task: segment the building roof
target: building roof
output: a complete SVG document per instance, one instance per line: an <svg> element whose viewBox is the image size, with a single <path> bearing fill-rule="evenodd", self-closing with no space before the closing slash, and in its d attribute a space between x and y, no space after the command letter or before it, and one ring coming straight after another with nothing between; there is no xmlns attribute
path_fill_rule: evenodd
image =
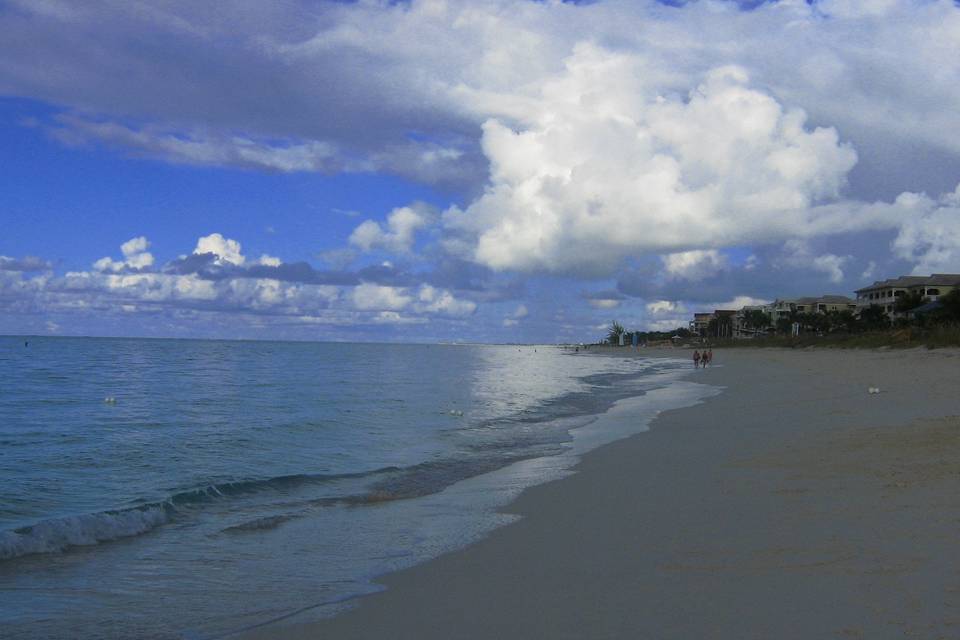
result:
<svg viewBox="0 0 960 640"><path fill-rule="evenodd" d="M909 288L915 286L960 286L960 274L933 274L929 276L901 276L897 278L874 282L872 285L856 290L857 293L879 289L894 288Z"/></svg>
<svg viewBox="0 0 960 640"><path fill-rule="evenodd" d="M795 304L805 305L826 304L845 304L852 305L856 304L854 300L845 296L835 295L824 295L817 297L806 297L798 298L792 301Z"/></svg>
<svg viewBox="0 0 960 640"><path fill-rule="evenodd" d="M855 300L846 296L836 295L824 295L819 298L818 302L829 304L854 304L857 302Z"/></svg>

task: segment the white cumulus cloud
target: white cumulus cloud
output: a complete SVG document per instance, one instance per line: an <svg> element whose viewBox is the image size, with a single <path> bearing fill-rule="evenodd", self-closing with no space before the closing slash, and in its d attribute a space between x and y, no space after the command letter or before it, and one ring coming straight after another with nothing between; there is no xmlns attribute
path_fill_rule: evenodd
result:
<svg viewBox="0 0 960 640"><path fill-rule="evenodd" d="M241 249L241 245L238 241L226 238L218 232L199 238L193 254L205 254L210 253L216 255L215 264L231 264L239 266L244 264L245 258L242 254Z"/></svg>
<svg viewBox="0 0 960 640"><path fill-rule="evenodd" d="M414 306L415 310L421 313L437 313L450 316L468 316L476 312L477 304L469 300L457 299L450 291L438 289L425 283L420 287L417 297L417 302Z"/></svg>
<svg viewBox="0 0 960 640"><path fill-rule="evenodd" d="M398 311L406 309L414 300L403 288L379 285L371 283L362 283L353 289L351 296L354 307L359 310Z"/></svg>
<svg viewBox="0 0 960 640"><path fill-rule="evenodd" d="M748 74L738 66L712 69L686 96L663 95L645 82L648 67L642 56L614 53L592 45L579 45L566 63L565 73L542 82L537 96L526 103L527 111L512 126L493 118L484 124L483 148L491 163L491 182L484 194L462 211L455 207L444 215L448 228L475 233L474 260L494 269L610 274L625 256L645 252L681 251L689 247L720 246L787 238L810 225L816 215L810 208L820 201L836 197L856 159L855 151L840 142L834 129L808 127L803 110L783 107L773 96L751 86Z"/></svg>
<svg viewBox="0 0 960 640"><path fill-rule="evenodd" d="M960 273L960 184L954 192L942 195L939 199L935 200L921 194L902 194L896 202L909 211L892 246L895 255L915 263L913 271L918 274L941 273Z"/></svg>
<svg viewBox="0 0 960 640"><path fill-rule="evenodd" d="M352 233L349 240L351 244L365 251L380 249L395 253L405 254L410 252L414 244L416 232L428 225L432 217L427 206L418 204L412 206L396 208L388 215L385 227L373 220L367 220L360 224Z"/></svg>
<svg viewBox="0 0 960 640"><path fill-rule="evenodd" d="M120 272L126 270L137 270L151 267L155 261L153 255L146 250L151 246L146 237L140 235L125 242L121 245L121 251L123 255L123 260L115 261L108 257L101 258L94 263L93 268L100 272Z"/></svg>
<svg viewBox="0 0 960 640"><path fill-rule="evenodd" d="M716 250L693 250L684 252L673 253L662 257L664 269L669 276L689 280L696 281L715 274L728 266L728 260Z"/></svg>
<svg viewBox="0 0 960 640"><path fill-rule="evenodd" d="M795 239L787 241L784 245L785 254L780 263L787 266L796 268L807 269L824 273L832 283L841 283L844 278L844 266L852 260L852 256L840 256L833 254L814 255L811 251L808 243L802 240Z"/></svg>

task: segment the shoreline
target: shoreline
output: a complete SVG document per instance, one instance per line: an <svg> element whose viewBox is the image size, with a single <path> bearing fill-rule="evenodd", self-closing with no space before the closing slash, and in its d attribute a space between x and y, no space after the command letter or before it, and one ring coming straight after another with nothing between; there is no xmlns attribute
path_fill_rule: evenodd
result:
<svg viewBox="0 0 960 640"><path fill-rule="evenodd" d="M725 349L716 354L716 366L688 375L685 380L726 387L724 392L694 406L661 413L648 431L586 453L570 476L527 489L502 512L521 517L470 546L377 580L387 590L356 600L356 606L332 618L302 623L271 624L233 637L249 638L634 637L669 638L817 637L862 638L916 633L921 637L948 637L960 630L960 568L953 542L960 515L960 423L956 386L960 378L960 353L952 350L861 352ZM665 349L661 355L676 358L684 349Z"/></svg>

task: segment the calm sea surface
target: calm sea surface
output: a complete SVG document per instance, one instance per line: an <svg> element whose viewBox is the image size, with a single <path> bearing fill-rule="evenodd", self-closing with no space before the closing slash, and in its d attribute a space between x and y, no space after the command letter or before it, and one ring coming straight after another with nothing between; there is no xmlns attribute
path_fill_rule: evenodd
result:
<svg viewBox="0 0 960 640"><path fill-rule="evenodd" d="M400 345L0 337L0 636L7 638L211 638L284 616L330 615L345 600L377 589L371 578L468 543L509 519L496 511L525 487L569 470L574 438L620 398L681 389L679 361L597 356L556 347ZM697 400L688 388L685 403Z"/></svg>

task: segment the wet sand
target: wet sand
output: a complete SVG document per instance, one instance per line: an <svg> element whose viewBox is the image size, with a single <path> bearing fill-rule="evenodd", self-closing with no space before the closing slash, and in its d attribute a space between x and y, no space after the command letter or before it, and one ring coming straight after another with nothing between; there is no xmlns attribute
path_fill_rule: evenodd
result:
<svg viewBox="0 0 960 640"><path fill-rule="evenodd" d="M386 591L359 600L356 607L326 621L302 623L293 618L246 633L245 638L633 638L670 639L960 638L960 351L882 351L718 349L711 369L692 371L688 380L725 387L725 391L697 406L660 414L650 431L587 453L571 477L529 489L506 510L523 517L476 544L382 579ZM614 411L609 419L631 420L629 411ZM665 350L664 355L687 357L690 351Z"/></svg>

